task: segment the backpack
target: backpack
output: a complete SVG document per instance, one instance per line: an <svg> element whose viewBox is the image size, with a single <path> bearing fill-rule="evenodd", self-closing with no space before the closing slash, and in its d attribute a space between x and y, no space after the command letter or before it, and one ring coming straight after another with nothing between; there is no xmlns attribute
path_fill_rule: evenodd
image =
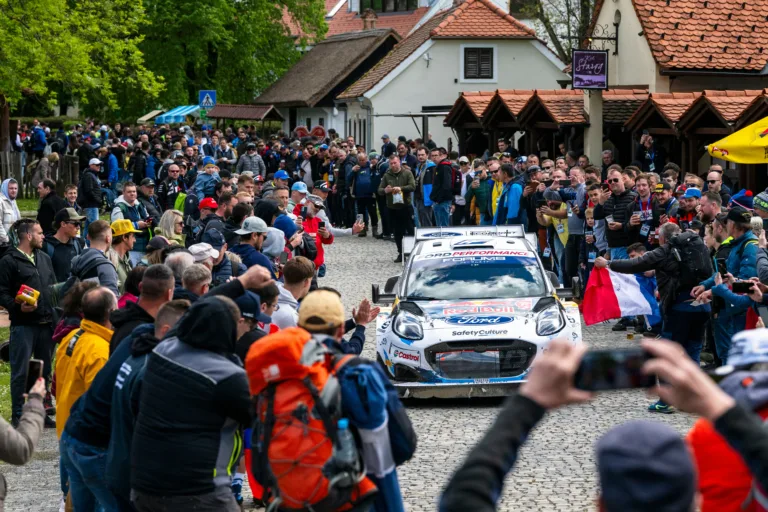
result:
<svg viewBox="0 0 768 512"><path fill-rule="evenodd" d="M699 283L711 276L714 272L711 258L709 256L709 252L701 237L697 233L685 232L674 237L670 240L670 244L673 254L679 265L679 272L678 289L689 289L699 285Z"/></svg>
<svg viewBox="0 0 768 512"><path fill-rule="evenodd" d="M454 196L461 195L463 180L462 174L459 168L451 164L451 191Z"/></svg>
<svg viewBox="0 0 768 512"><path fill-rule="evenodd" d="M341 406L342 392L339 383L339 370L355 356L333 357L325 345L300 328L289 328L267 336L250 346L245 365L256 413L252 429L252 474L264 488L264 496L272 502L270 508L303 511L329 512L357 507L361 510L368 510L377 491L375 485L364 475L359 434L356 435L358 454L357 464L343 465L336 463L336 447L341 444L336 423L342 418Z"/></svg>

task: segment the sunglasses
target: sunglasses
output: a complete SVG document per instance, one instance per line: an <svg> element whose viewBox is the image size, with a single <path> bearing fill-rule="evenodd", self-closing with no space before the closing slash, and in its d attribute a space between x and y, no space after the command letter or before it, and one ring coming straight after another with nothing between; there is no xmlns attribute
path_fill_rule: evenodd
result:
<svg viewBox="0 0 768 512"><path fill-rule="evenodd" d="M545 166L541 169L546 170L550 170L554 167L550 165L551 166Z"/></svg>
<svg viewBox="0 0 768 512"><path fill-rule="evenodd" d="M718 180L707 180L707 183L710 184L718 183L720 181Z"/></svg>
<svg viewBox="0 0 768 512"><path fill-rule="evenodd" d="M499 172L499 170L493 170L489 172L492 174L494 174Z"/></svg>
<svg viewBox="0 0 768 512"><path fill-rule="evenodd" d="M79 227L82 225L81 222L77 221L65 221L62 223L67 224Z"/></svg>
<svg viewBox="0 0 768 512"><path fill-rule="evenodd" d="M615 178L613 179L608 179L607 181L610 183L617 183L621 180L619 178Z"/></svg>

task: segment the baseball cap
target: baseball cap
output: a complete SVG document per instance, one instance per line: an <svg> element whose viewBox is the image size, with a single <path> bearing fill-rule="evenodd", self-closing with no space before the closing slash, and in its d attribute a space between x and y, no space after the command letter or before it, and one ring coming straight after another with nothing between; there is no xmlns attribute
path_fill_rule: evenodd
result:
<svg viewBox="0 0 768 512"><path fill-rule="evenodd" d="M399 136L398 137L398 142L407 142L407 138L405 136L401 135Z"/></svg>
<svg viewBox="0 0 768 512"><path fill-rule="evenodd" d="M463 156L459 158L458 162L461 163L469 163L469 159L465 156Z"/></svg>
<svg viewBox="0 0 768 512"><path fill-rule="evenodd" d="M257 182L264 182L264 177L261 175L257 175L255 176L254 177L254 181Z"/></svg>
<svg viewBox="0 0 768 512"><path fill-rule="evenodd" d="M689 510L694 501L696 492L696 471L688 448L678 433L668 426L658 422L644 421L630 421L608 431L596 444L596 456L603 501L606 510Z"/></svg>
<svg viewBox="0 0 768 512"><path fill-rule="evenodd" d="M368 154L368 158L371 159L377 159L381 156L377 153L378 152L372 151Z"/></svg>
<svg viewBox="0 0 768 512"><path fill-rule="evenodd" d="M237 298L235 302L240 310L241 317L264 323L271 323L272 319L261 311L261 305L260 296L252 291L246 290L244 294Z"/></svg>
<svg viewBox="0 0 768 512"><path fill-rule="evenodd" d="M215 249L208 243L199 243L191 245L188 249L189 251L194 257L197 264L209 258L217 259L219 255L219 251Z"/></svg>
<svg viewBox="0 0 768 512"><path fill-rule="evenodd" d="M755 196L753 200L753 205L754 209L758 209L764 212L768 212L768 194L764 191Z"/></svg>
<svg viewBox="0 0 768 512"><path fill-rule="evenodd" d="M323 200L319 196L312 194L310 194L305 197L307 201L312 203L315 207L320 209L324 209L325 207Z"/></svg>
<svg viewBox="0 0 768 512"><path fill-rule="evenodd" d="M728 211L727 215L726 220L730 220L739 223L750 223L752 216L751 212L743 208L739 207L735 207Z"/></svg>
<svg viewBox="0 0 768 512"><path fill-rule="evenodd" d="M250 142L246 144L246 150L256 149L256 144Z"/></svg>
<svg viewBox="0 0 768 512"><path fill-rule="evenodd" d="M310 293L303 299L299 308L299 312L298 325L308 331L320 331L325 330L343 325L345 321L344 314L344 308L338 295L332 292L325 290L317 290Z"/></svg>
<svg viewBox="0 0 768 512"><path fill-rule="evenodd" d="M558 202L562 202L562 198L559 193L555 191L548 188L544 190L543 195L544 199L548 201Z"/></svg>
<svg viewBox="0 0 768 512"><path fill-rule="evenodd" d="M111 225L113 236L119 236L124 235L130 233L141 233L141 231L137 230L133 227L133 223L129 220L125 219L121 219L113 222Z"/></svg>
<svg viewBox="0 0 768 512"><path fill-rule="evenodd" d="M241 229L235 231L236 234L241 235L245 235L253 233L268 233L268 227L265 221L258 217L252 216L247 218L246 218Z"/></svg>
<svg viewBox="0 0 768 512"><path fill-rule="evenodd" d="M665 182L661 182L657 184L655 188L655 192L658 193L665 190L672 190L672 186L669 183Z"/></svg>
<svg viewBox="0 0 768 512"><path fill-rule="evenodd" d="M541 171L541 168L537 165L530 165L526 170L528 174L533 174L533 173Z"/></svg>
<svg viewBox="0 0 768 512"><path fill-rule="evenodd" d="M56 229L62 222L69 221L80 221L85 219L86 217L78 214L74 208L64 208L56 213L53 224Z"/></svg>
<svg viewBox="0 0 768 512"><path fill-rule="evenodd" d="M150 178L145 178L141 180L140 185L141 186L154 186L155 184L155 182Z"/></svg>
<svg viewBox="0 0 768 512"><path fill-rule="evenodd" d="M203 158L203 166L209 165L215 165L215 161L213 157L208 156Z"/></svg>
<svg viewBox="0 0 768 512"><path fill-rule="evenodd" d="M689 198L700 198L701 196L701 192L698 188L690 187L685 190L684 196L682 197L686 199Z"/></svg>
<svg viewBox="0 0 768 512"><path fill-rule="evenodd" d="M390 138L388 134L383 134L381 137L382 140L389 139L390 139Z"/></svg>
<svg viewBox="0 0 768 512"><path fill-rule="evenodd" d="M527 156L523 155L521 156L520 156L515 160L517 164L518 163L526 163L527 161ZM509 155L509 153L504 153L504 155Z"/></svg>
<svg viewBox="0 0 768 512"><path fill-rule="evenodd" d="M734 367L744 367L759 363L768 363L768 328L755 329L740 331L732 337L730 349L728 353L727 366L721 368Z"/></svg>
<svg viewBox="0 0 768 512"><path fill-rule="evenodd" d="M219 250L224 246L226 242L225 238L221 232L218 229L212 228L203 233L202 242L209 244L212 247L217 250Z"/></svg>
<svg viewBox="0 0 768 512"><path fill-rule="evenodd" d="M165 249L171 245L168 240L161 236L154 236L149 242L146 247L147 247L148 252Z"/></svg>
<svg viewBox="0 0 768 512"><path fill-rule="evenodd" d="M684 194L686 191L687 190L687 186L683 184L681 185L679 185L675 191L675 194Z"/></svg>
<svg viewBox="0 0 768 512"><path fill-rule="evenodd" d="M276 172L274 176L275 179L289 180L289 176L287 172L283 170L279 170L281 171Z"/></svg>
<svg viewBox="0 0 768 512"><path fill-rule="evenodd" d="M291 188L292 191L297 191L303 194L307 194L308 193L307 184L301 181L297 181L299 182L294 183Z"/></svg>
<svg viewBox="0 0 768 512"><path fill-rule="evenodd" d="M319 180L321 181L316 181L313 186L313 188L319 189L323 192L328 192L331 190L330 189L325 181Z"/></svg>
<svg viewBox="0 0 768 512"><path fill-rule="evenodd" d="M205 209L209 209L214 210L218 209L218 205L215 199L211 198L204 198L201 202L200 200L199 207L198 205L199 210Z"/></svg>
<svg viewBox="0 0 768 512"><path fill-rule="evenodd" d="M91 158L89 161L88 165L99 165L99 166L103 165L103 162L97 158Z"/></svg>
<svg viewBox="0 0 768 512"><path fill-rule="evenodd" d="M327 144L321 144L319 147L320 150L328 150L329 148Z"/></svg>

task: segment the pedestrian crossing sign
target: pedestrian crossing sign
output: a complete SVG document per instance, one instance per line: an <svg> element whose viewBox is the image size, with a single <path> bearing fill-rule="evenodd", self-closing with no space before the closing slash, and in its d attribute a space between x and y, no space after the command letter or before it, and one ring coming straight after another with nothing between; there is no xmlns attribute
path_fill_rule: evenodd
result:
<svg viewBox="0 0 768 512"><path fill-rule="evenodd" d="M200 90L199 93L199 107L202 109L210 109L214 107L217 103L216 94L216 90Z"/></svg>

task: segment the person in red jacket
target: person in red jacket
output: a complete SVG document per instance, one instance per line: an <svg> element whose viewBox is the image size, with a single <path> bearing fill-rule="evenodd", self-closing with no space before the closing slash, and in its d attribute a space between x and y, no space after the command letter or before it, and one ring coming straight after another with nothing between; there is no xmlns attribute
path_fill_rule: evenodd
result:
<svg viewBox="0 0 768 512"><path fill-rule="evenodd" d="M315 239L317 250L317 256L314 261L316 269L324 264L324 250L323 245L333 244L334 238L324 221L322 221L315 215L321 210L325 208L322 199L318 196L311 194L306 197L305 205L307 209L307 217L302 219L302 225L305 232Z"/></svg>
<svg viewBox="0 0 768 512"><path fill-rule="evenodd" d="M765 491L753 486L753 476L741 457L715 429L711 422L700 418L688 433L686 440L691 450L698 471L698 490L702 497L701 512L753 512L764 510L760 505L760 494L765 495ZM720 383L721 388L739 404L756 412L764 421L768 416L768 370L753 370L754 366L768 364L768 329L757 329L741 332L734 336L728 358L728 365L717 371L732 371Z"/></svg>

